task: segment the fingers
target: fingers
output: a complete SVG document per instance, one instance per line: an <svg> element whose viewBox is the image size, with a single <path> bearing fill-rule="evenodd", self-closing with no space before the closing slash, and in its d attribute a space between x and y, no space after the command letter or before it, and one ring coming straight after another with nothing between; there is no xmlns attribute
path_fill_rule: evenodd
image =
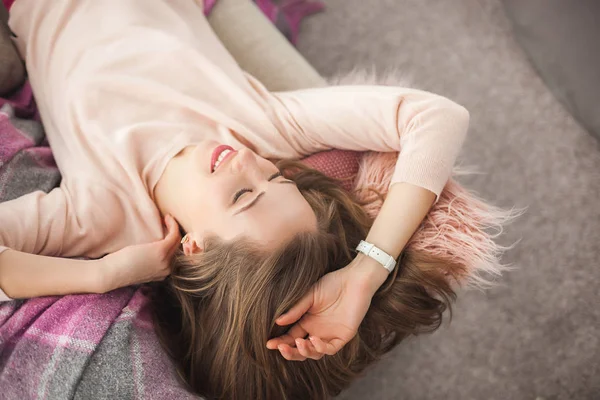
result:
<svg viewBox="0 0 600 400"><path fill-rule="evenodd" d="M337 353L341 349L345 343L339 339L332 339L330 343L326 343L319 338L314 336L309 336L309 342L311 342L317 352L329 355L333 355Z"/></svg>
<svg viewBox="0 0 600 400"><path fill-rule="evenodd" d="M292 361L302 361L309 359L319 360L325 355L334 355L342 348L345 343L339 339L332 339L328 344L316 336L311 336L307 339L303 339L304 336L293 337L296 335L288 333L277 338L272 339L267 342L267 348L274 350L277 349L285 359ZM299 328L296 333L305 332Z"/></svg>
<svg viewBox="0 0 600 400"><path fill-rule="evenodd" d="M296 347L299 353L306 358L317 360L321 359L325 355L317 351L313 344L309 340L303 339L296 339Z"/></svg>
<svg viewBox="0 0 600 400"><path fill-rule="evenodd" d="M174 218L168 213L165 217L165 221L168 231L168 232L164 240L165 244L167 247L169 254L173 252L178 248L179 243L181 239L178 225Z"/></svg>
<svg viewBox="0 0 600 400"><path fill-rule="evenodd" d="M306 339L297 338L295 341L296 346L295 348L289 345L284 343L279 345L277 348L285 359L291 361L304 361L308 359L320 360L325 354L321 352L319 352L311 341ZM321 343L325 345L322 341Z"/></svg>
<svg viewBox="0 0 600 400"><path fill-rule="evenodd" d="M280 326L289 325L299 320L312 306L314 302L314 290L311 288L307 294L297 303L288 311L277 318L275 322Z"/></svg>
<svg viewBox="0 0 600 400"><path fill-rule="evenodd" d="M266 346L269 349L277 349L279 345L284 344L290 345L291 346L295 343L295 339L290 335L286 334L279 337L268 340Z"/></svg>
<svg viewBox="0 0 600 400"><path fill-rule="evenodd" d="M302 361L306 360L306 357L302 356L298 351L298 350L286 344L279 344L278 349L282 355L286 360L293 361Z"/></svg>
<svg viewBox="0 0 600 400"><path fill-rule="evenodd" d="M293 346L297 338L304 338L307 336L308 332L302 328L298 323L289 329L287 333L283 335L276 338L270 339L267 343L267 348L271 349L275 349L280 344L284 343Z"/></svg>
<svg viewBox="0 0 600 400"><path fill-rule="evenodd" d="M307 332L298 324L297 324L290 328L287 333L283 335L276 338L270 339L267 343L267 348L271 349L275 349L281 344L286 344L290 346L294 346L296 338L304 338L307 336Z"/></svg>

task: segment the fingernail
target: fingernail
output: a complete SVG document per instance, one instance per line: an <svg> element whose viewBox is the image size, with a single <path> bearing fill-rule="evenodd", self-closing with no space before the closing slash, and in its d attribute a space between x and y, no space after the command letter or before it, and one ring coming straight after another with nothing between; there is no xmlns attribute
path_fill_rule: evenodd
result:
<svg viewBox="0 0 600 400"><path fill-rule="evenodd" d="M313 336L309 336L308 338L311 342L314 341L314 337Z"/></svg>

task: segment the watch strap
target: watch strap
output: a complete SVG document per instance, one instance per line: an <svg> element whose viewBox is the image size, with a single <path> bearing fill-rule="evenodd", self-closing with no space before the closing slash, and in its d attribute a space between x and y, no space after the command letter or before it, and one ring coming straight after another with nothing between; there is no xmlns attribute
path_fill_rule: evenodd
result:
<svg viewBox="0 0 600 400"><path fill-rule="evenodd" d="M396 260L390 255L374 245L374 244L361 240L356 249L358 251L372 258L381 264L385 268L390 272L392 272L396 265Z"/></svg>

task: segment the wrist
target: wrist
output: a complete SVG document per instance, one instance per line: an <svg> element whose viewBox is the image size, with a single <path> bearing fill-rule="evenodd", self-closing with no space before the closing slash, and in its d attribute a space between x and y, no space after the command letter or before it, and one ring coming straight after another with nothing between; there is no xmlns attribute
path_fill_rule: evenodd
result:
<svg viewBox="0 0 600 400"><path fill-rule="evenodd" d="M379 288L387 279L390 274L387 269L374 259L362 253L358 253L355 258L352 264L352 268L354 269L356 278L361 286L365 288L365 290L369 291L371 295L374 295Z"/></svg>
<svg viewBox="0 0 600 400"><path fill-rule="evenodd" d="M106 261L104 257L100 259L93 260L93 265L91 269L92 279L94 283L96 292L101 294L113 290L113 280L110 271L110 265Z"/></svg>

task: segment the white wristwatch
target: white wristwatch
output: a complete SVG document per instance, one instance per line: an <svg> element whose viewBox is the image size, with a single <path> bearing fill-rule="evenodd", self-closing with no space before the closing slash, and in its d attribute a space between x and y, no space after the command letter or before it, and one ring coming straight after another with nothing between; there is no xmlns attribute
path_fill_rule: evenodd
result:
<svg viewBox="0 0 600 400"><path fill-rule="evenodd" d="M391 273L394 269L396 265L396 260L391 256L373 244L367 242L362 239L356 248L356 250L374 259L381 264Z"/></svg>

